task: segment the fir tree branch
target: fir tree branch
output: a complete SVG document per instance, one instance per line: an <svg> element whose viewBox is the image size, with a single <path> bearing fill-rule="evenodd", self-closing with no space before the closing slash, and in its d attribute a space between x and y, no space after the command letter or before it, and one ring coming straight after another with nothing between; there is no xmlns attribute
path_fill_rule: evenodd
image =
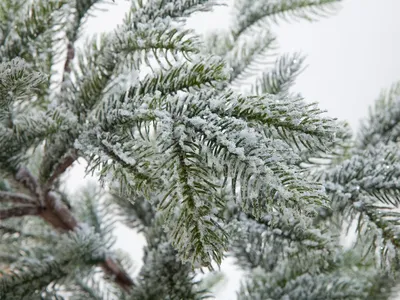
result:
<svg viewBox="0 0 400 300"><path fill-rule="evenodd" d="M182 56L190 61L190 56L199 52L199 44L198 39L191 30L183 30L172 25L168 25L163 20L159 20L156 24L141 24L136 28L130 28L135 24L130 24L125 28L116 31L112 46L109 50L119 55L118 61L122 61L135 69L139 69L143 62L152 68L151 58L155 59L158 65L165 69L167 69L172 66L172 62L178 61Z"/></svg>
<svg viewBox="0 0 400 300"><path fill-rule="evenodd" d="M351 156L351 150L353 146L354 142L352 138L353 136L348 123L346 122L339 122L339 128L336 133L335 139L330 142L326 143L326 151L311 149L305 149L299 152L300 159L299 166L308 170L311 177L318 181L320 181L323 176L326 169L334 166L341 163L347 159Z"/></svg>
<svg viewBox="0 0 400 300"><path fill-rule="evenodd" d="M156 195L151 196L151 200L152 204L148 201L141 195L136 195L129 198L122 196L117 192L118 188L114 187L112 192L110 192L110 197L109 201L116 206L118 211L118 216L122 217L122 222L127 226L131 228L135 229L139 232L145 231L152 226L156 213L155 209L153 205L157 206L158 203Z"/></svg>
<svg viewBox="0 0 400 300"><path fill-rule="evenodd" d="M400 136L400 103L399 99L400 93L400 82L392 85L390 89L382 91L378 99L375 103L374 107L370 109L369 117L361 123L361 127L356 141L360 149L365 149L370 145L375 145L379 143L384 143L397 142Z"/></svg>
<svg viewBox="0 0 400 300"><path fill-rule="evenodd" d="M15 179L19 182L26 187L39 203L43 204L43 197L42 192L36 178L33 175L28 169L24 167L20 167L18 171L15 176Z"/></svg>
<svg viewBox="0 0 400 300"><path fill-rule="evenodd" d="M67 2L63 0L48 1L46 0L38 0L33 2L19 1L14 2L14 7L6 4L8 9L7 13L15 18L8 20L8 16L4 18L7 19L4 30L5 34L2 37L2 48L0 52L3 57L6 57L10 60L16 57L20 57L40 68L37 59L34 54L42 54L45 47L49 46L47 43L49 40L51 45L54 40L54 33L62 27L62 19L57 15ZM35 53L37 51L40 53Z"/></svg>
<svg viewBox="0 0 400 300"><path fill-rule="evenodd" d="M62 78L62 82L64 82L66 81L68 77L67 76L71 71L71 69L70 64L71 64L73 59L75 56L75 51L73 46L71 42L68 42L67 47L67 53L64 65L64 70Z"/></svg>
<svg viewBox="0 0 400 300"><path fill-rule="evenodd" d="M45 220L55 228L59 230L66 231L71 231L75 229L78 225L78 221L73 215L65 204L52 192L45 193L45 208L41 214L41 217Z"/></svg>
<svg viewBox="0 0 400 300"><path fill-rule="evenodd" d="M79 220L84 220L86 225L94 229L95 232L100 236L103 241L103 244L108 248L112 248L115 241L115 238L113 234L116 220L111 214L113 207L103 199L104 192L97 184L91 183L88 184L73 197L76 200L71 204L76 208L76 215Z"/></svg>
<svg viewBox="0 0 400 300"><path fill-rule="evenodd" d="M46 76L38 72L34 72L24 60L18 57L8 62L0 64L0 109L4 109L6 106L10 106L14 102L23 99L27 99L31 94L32 90L38 89L39 85L46 80Z"/></svg>
<svg viewBox="0 0 400 300"><path fill-rule="evenodd" d="M72 19L69 27L66 34L69 42L73 49L75 43L79 36L80 30L87 16L89 11L98 3L103 0L81 0L79 1L73 1L72 6L73 10L72 11Z"/></svg>
<svg viewBox="0 0 400 300"><path fill-rule="evenodd" d="M166 71L161 71L147 76L136 85L131 87L128 91L122 94L119 98L111 97L106 101L103 102L101 107L96 112L96 116L103 124L103 130L112 130L117 124L126 127L130 126L134 123L139 123L143 125L148 122L153 122L163 115L164 106L168 103L168 95L175 95L181 92L193 92L202 88L212 87L227 77L226 71L223 63L217 59L207 58L208 63L204 63L205 58L201 61L192 63L184 63L177 67L173 67ZM147 108L140 109L142 106Z"/></svg>
<svg viewBox="0 0 400 300"><path fill-rule="evenodd" d="M397 144L393 143L387 145L379 144L374 147L370 147L366 150L360 152L356 152L351 158L344 161L340 164L325 172L323 179L325 183L326 190L329 194L334 196L332 203L340 210L344 209L348 205L374 204L378 202L386 205L398 207L400 203L400 184L397 179L400 175L399 167L399 152Z"/></svg>
<svg viewBox="0 0 400 300"><path fill-rule="evenodd" d="M255 274L245 281L238 294L239 298L245 300L252 300L256 298L263 299L285 299L286 296L289 299L305 299L309 300L332 299L367 299L369 286L368 279L360 273L358 278L352 277L344 273L339 272L324 274L318 274L312 275L305 272L302 274L297 274L291 278L276 278L277 274L262 274L260 271Z"/></svg>
<svg viewBox="0 0 400 300"><path fill-rule="evenodd" d="M276 37L269 31L264 31L255 41L253 36L240 39L236 42L232 49L227 53L225 57L229 66L233 69L230 78L230 84L238 85L253 76L274 62L270 58L275 56L274 50L276 49Z"/></svg>
<svg viewBox="0 0 400 300"><path fill-rule="evenodd" d="M75 56L75 48L74 44L78 37L78 33L86 15L91 8L101 0L83 0L81 1L76 1L73 13L74 17L71 26L67 31L66 35L68 40L67 46L66 57L63 70L61 92L66 94L66 82L69 81L69 73L72 71L70 66ZM63 157L63 162L59 163L56 165L53 173L50 178L48 178L46 185L47 185L46 190L50 189L52 184L56 178L62 174L76 159L75 150L72 150L73 154L71 156ZM49 169L49 166L43 165L40 170ZM43 159L44 163L47 163L46 159ZM47 151L51 151L51 149L47 149ZM61 156L64 154L63 152Z"/></svg>
<svg viewBox="0 0 400 300"><path fill-rule="evenodd" d="M58 135L60 129L62 131L66 130L70 132L71 128L77 130L75 121L71 114L66 112L62 112L62 109L57 109L53 110L50 110L45 113L41 112L31 113L14 117L12 128L6 128L0 124L0 142L4 148L3 152L0 153L0 167L13 174L17 173L18 166L25 163L28 159L28 155L27 151L40 145L45 138L49 139Z"/></svg>
<svg viewBox="0 0 400 300"><path fill-rule="evenodd" d="M70 66L75 56L75 48L74 44L77 39L80 27L81 27L84 18L87 13L99 0L83 0L75 2L75 10L73 13L74 17L73 19L72 26L68 29L66 33L68 41L67 46L66 57L63 70L62 80L61 93L66 93L66 82L70 80L69 77L69 73L72 71ZM74 162L77 157L72 156L63 157L63 162L57 164L53 173L50 178L48 178L46 183L47 187L45 189L46 191L51 188L51 186L55 179L60 175ZM48 166L42 165L40 170L52 169ZM44 159L43 162L48 164L48 160ZM51 151L53 149L46 149L47 151ZM63 152L61 156L64 154Z"/></svg>
<svg viewBox="0 0 400 300"><path fill-rule="evenodd" d="M213 260L219 265L221 264L223 252L227 249L228 235L218 223L218 219L215 213L224 205L218 198L216 191L218 186L207 179L211 172L200 155L196 155L196 147L193 142L187 137L185 133L178 133L180 130L176 128L176 132L172 134L175 138L172 142L171 163L168 168L173 170L173 180L169 179L169 186L165 183L169 190L164 192L163 199L159 204L158 208L161 212L166 211L167 215L168 227L174 223L173 228L168 228L168 234L172 240L172 244L182 256L183 261L189 261L194 265L199 265L211 268L211 263ZM177 217L175 210L178 206L180 209ZM177 123L174 127L179 127Z"/></svg>
<svg viewBox="0 0 400 300"><path fill-rule="evenodd" d="M279 18L288 19L291 17L297 19L305 19L311 21L315 20L318 17L324 17L335 12L337 8L337 4L341 0L298 0L262 1L240 0L235 2L237 24L234 27L233 34L237 37L242 34L263 26L267 27L269 20L276 22Z"/></svg>
<svg viewBox="0 0 400 300"><path fill-rule="evenodd" d="M243 201L242 205L245 207L254 205L259 193L264 193L268 197L284 199L296 205L316 202L321 204L323 197L318 184L303 181L302 175L294 167L287 164L288 160L296 161L296 156L290 147L279 141L264 137L247 123L239 118L232 118L209 113L186 119L185 125L192 128L209 150L221 164L227 167L227 173L223 176L231 176L233 194L237 194L236 185L240 181L240 194ZM257 212L261 212L259 206Z"/></svg>
<svg viewBox="0 0 400 300"><path fill-rule="evenodd" d="M170 17L179 20L181 20L186 17L197 11L204 12L212 10L213 6L219 5L218 1L202 0L172 0L168 1L158 0L153 0L145 1L139 0L132 7L132 9L128 16L126 20L129 23L138 22L147 23L148 19L153 20L159 18L163 18Z"/></svg>
<svg viewBox="0 0 400 300"><path fill-rule="evenodd" d="M69 154L63 158L61 162L57 163L52 174L45 184L45 189L44 187L45 192L49 191L54 181L58 179L60 175L61 175L74 163L77 158L77 152L74 148L71 154Z"/></svg>
<svg viewBox="0 0 400 300"><path fill-rule="evenodd" d="M59 229L66 231L72 231L78 228L78 223L76 219L67 206L60 201L52 192L47 193L45 200L46 209L42 210L40 216L53 226L54 228ZM108 273L112 274L114 278L115 282L125 289L129 289L133 285L133 281L130 279L129 275L110 258L108 258L103 262L101 264L102 268Z"/></svg>
<svg viewBox="0 0 400 300"><path fill-rule="evenodd" d="M148 76L139 83L138 87L132 87L128 92L126 96L130 98L137 95L152 94L159 92L163 95L171 94L175 94L180 91L187 91L187 92L209 86L213 87L217 82L225 80L228 76L227 71L222 61L216 58L210 57L206 57L192 63L186 62L177 67L173 67L164 72L160 72L157 74Z"/></svg>
<svg viewBox="0 0 400 300"><path fill-rule="evenodd" d="M53 257L49 259L36 260L30 260L26 262L17 264L13 268L10 273L5 276L0 278L0 299L9 299L35 299L41 294L42 290L50 284L61 280L72 274L76 271L77 266L83 269L90 268L92 265L103 262L105 258L105 253L104 248L101 243L96 234L90 231L78 230L65 235L61 236L51 253Z"/></svg>
<svg viewBox="0 0 400 300"><path fill-rule="evenodd" d="M38 215L55 228L64 231L75 231L78 227L78 221L67 206L52 192L48 191L44 194L35 177L30 173L28 169L21 167L16 177L18 181L24 184L32 193L38 197L43 194L43 200L42 205L33 207L14 207L0 212L0 219L28 215ZM106 273L111 273L114 277L115 282L125 289L127 289L132 286L133 282L124 270L116 265L111 258L109 258L101 264Z"/></svg>
<svg viewBox="0 0 400 300"><path fill-rule="evenodd" d="M133 299L151 300L154 299L182 299L195 300L208 299L208 295L207 291L199 287L199 281L195 279L193 270L190 264L182 262L177 256L178 254L168 241L166 233L162 229L163 220L159 217L154 217L152 225L148 227L145 233L147 242L144 252L144 263L136 280L136 285L131 295Z"/></svg>
<svg viewBox="0 0 400 300"><path fill-rule="evenodd" d="M203 45L201 49L201 53L208 55L215 55L223 57L227 55L227 53L233 49L235 45L235 40L231 33L227 30L214 30L208 34L204 38Z"/></svg>
<svg viewBox="0 0 400 300"><path fill-rule="evenodd" d="M100 263L104 271L111 276L116 283L122 288L126 291L131 291L131 290L135 285L130 276L124 270L120 265L116 263L116 261L111 258L106 258L104 262Z"/></svg>
<svg viewBox="0 0 400 300"><path fill-rule="evenodd" d="M245 97L231 93L221 96L217 99L213 98L210 103L211 110L221 116L232 117L239 119L245 120L255 127L268 131L272 128L276 130L273 136L277 135L283 140L295 145L300 150L305 149L316 149L325 150L325 144L331 142L334 138L337 126L334 119L320 116L324 112L317 108L316 102L309 104L298 98L292 99L279 99L270 95Z"/></svg>
<svg viewBox="0 0 400 300"><path fill-rule="evenodd" d="M20 193L15 193L3 191L0 191L0 202L10 202L14 203L31 204L35 204L35 200L27 195Z"/></svg>
<svg viewBox="0 0 400 300"><path fill-rule="evenodd" d="M293 85L294 81L297 76L302 70L302 64L304 60L304 57L297 53L291 55L289 54L283 55L277 58L273 69L267 72L263 72L262 76L257 81L253 86L252 89L253 92L258 95L269 94L277 94L281 96L287 96L289 88Z"/></svg>
<svg viewBox="0 0 400 300"><path fill-rule="evenodd" d="M99 103L107 90L114 84L115 72L123 65L131 65L138 70L143 61L150 67L152 67L148 57L152 56L162 67L163 63L159 57L171 67L171 56L176 62L179 58L179 54L188 59L190 54L198 52L198 43L193 37L189 35L190 31L183 31L158 20L157 26L142 24L137 28L131 28L134 24L129 24L116 31L114 36L109 36L103 35L98 43L96 40L91 41L84 52L78 54L78 67L74 73L77 78L82 78L81 82L74 83L70 91L75 95L73 104L78 115L85 115ZM179 74L174 67L175 75ZM88 68L92 70L88 76ZM83 107L86 112L81 112Z"/></svg>
<svg viewBox="0 0 400 300"><path fill-rule="evenodd" d="M258 220L251 215L245 215L242 213L238 216L239 221L232 224L236 231L233 235L233 239L232 252L236 259L239 265L247 269L252 268L262 268L267 272L273 271L283 260L290 259L294 259L299 260L291 265L291 271L304 269L308 269L309 273L316 272L324 272L328 270L331 265L330 257L336 250L337 237L332 236L330 232L325 228L317 228L312 225L312 218L305 216L305 212L300 213L294 210L289 209L285 209L280 212L272 212ZM313 264L308 263L313 258Z"/></svg>
<svg viewBox="0 0 400 300"><path fill-rule="evenodd" d="M35 215L40 215L41 211L37 206L14 206L14 207L7 209L0 209L0 220L4 220L10 218L20 217L32 215L37 216Z"/></svg>
<svg viewBox="0 0 400 300"><path fill-rule="evenodd" d="M82 290L82 294L83 294L82 298L77 298L74 300L89 300L87 299L94 300L104 300L105 297L96 290L95 290L79 278L79 279L76 280L76 285Z"/></svg>

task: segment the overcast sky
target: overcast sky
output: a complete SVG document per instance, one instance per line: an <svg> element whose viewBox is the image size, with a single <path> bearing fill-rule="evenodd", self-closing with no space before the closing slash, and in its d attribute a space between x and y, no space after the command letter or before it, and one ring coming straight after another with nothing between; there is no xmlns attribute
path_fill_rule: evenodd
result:
<svg viewBox="0 0 400 300"><path fill-rule="evenodd" d="M307 68L299 77L293 91L301 93L307 101L319 102L321 108L328 110L328 115L349 121L352 128L356 129L361 118L367 115L369 106L373 103L382 88L388 87L394 82L400 79L400 43L398 38L400 29L400 0L345 0L342 4L342 9L334 16L313 23L309 23L305 21L288 24L282 22L274 28L282 52L300 51L307 55ZM115 0L118 4L106 13L99 13L87 23L87 34L109 30L122 20L125 12L129 6L129 1L121 0ZM229 14L225 8L219 8L216 13L205 15L198 15L188 23L202 33L217 27L226 27L229 23ZM140 268L140 264L144 239L140 236L132 234L128 229L122 227L118 229L118 238L117 246L130 252ZM239 285L239 278L232 265L228 263L222 268L229 276L217 295L217 300L228 300L235 299L235 290ZM70 172L69 188L75 189L83 183L83 165L79 165Z"/></svg>

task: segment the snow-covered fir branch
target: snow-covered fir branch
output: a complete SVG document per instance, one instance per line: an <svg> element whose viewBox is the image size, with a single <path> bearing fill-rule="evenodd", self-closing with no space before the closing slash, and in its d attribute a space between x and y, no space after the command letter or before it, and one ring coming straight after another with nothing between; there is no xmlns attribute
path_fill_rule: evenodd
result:
<svg viewBox="0 0 400 300"><path fill-rule="evenodd" d="M303 68L304 57L298 53L278 55L277 37L271 32L271 22L303 18L311 20L337 12L338 0L234 1L231 29L203 38L185 27L185 21L194 13L207 12L223 2L202 0L134 0L122 23L115 30L90 38L79 48L77 42L90 15L112 2L92 0L77 1L5 0L0 5L0 204L0 299L11 299L203 299L212 297L210 280L203 280L199 273L219 267L226 256L230 254L247 275L237 295L237 299L390 299L399 275L399 206L398 85L382 95L357 136L353 138L347 127L292 91L293 83ZM114 228L119 221L142 233L146 240L142 267L134 277L130 255L114 250ZM97 174L100 185L89 185L73 195L63 190L63 175L78 159L87 161L87 173ZM339 239L344 225L355 225L357 234L353 249L344 248ZM247 93L240 93L241 84L250 79L255 79ZM54 66L62 60L61 76L58 82Z"/></svg>

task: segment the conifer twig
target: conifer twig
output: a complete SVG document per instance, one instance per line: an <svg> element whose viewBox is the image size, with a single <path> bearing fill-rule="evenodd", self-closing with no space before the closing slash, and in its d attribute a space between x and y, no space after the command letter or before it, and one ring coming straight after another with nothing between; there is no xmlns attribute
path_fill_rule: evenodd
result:
<svg viewBox="0 0 400 300"><path fill-rule="evenodd" d="M26 187L36 199L39 204L40 207L44 207L42 191L39 184L37 180L33 175L27 168L23 167L20 167L15 177L15 179Z"/></svg>
<svg viewBox="0 0 400 300"><path fill-rule="evenodd" d="M80 225L70 210L50 189L51 183L69 167L75 160L75 155L68 157L57 166L53 174L45 185L45 192L39 184L37 180L27 168L21 167L16 174L15 179L26 187L30 191L37 201L37 206L19 206L8 209L0 210L0 220L15 217L19 217L29 215L38 215L55 228L62 231L72 231ZM114 281L124 289L127 290L135 284L127 273L111 258L107 258L101 265L105 273L109 274L113 277ZM1 193L0 196L1 201Z"/></svg>
<svg viewBox="0 0 400 300"><path fill-rule="evenodd" d="M0 202L9 202L25 204L35 204L35 200L29 196L21 193L15 193L4 191L0 191Z"/></svg>
<svg viewBox="0 0 400 300"><path fill-rule="evenodd" d="M0 220L3 220L14 217L20 217L30 215L39 215L40 213L40 208L36 206L16 206L14 207L0 210Z"/></svg>
<svg viewBox="0 0 400 300"><path fill-rule="evenodd" d="M67 231L72 231L80 225L66 205L51 192L48 192L45 199L46 209L42 210L40 216L54 227L60 230ZM101 265L103 269L107 274L112 274L114 281L124 289L127 290L134 285L133 281L127 273L111 258L107 258Z"/></svg>
<svg viewBox="0 0 400 300"><path fill-rule="evenodd" d="M47 181L45 187L45 192L49 191L51 188L51 186L58 177L62 174L73 164L77 157L77 153L75 149L74 149L71 154L67 156L58 164L56 166L54 171L50 177Z"/></svg>
<svg viewBox="0 0 400 300"><path fill-rule="evenodd" d="M71 68L70 66L71 62L75 55L75 50L73 44L70 42L68 42L67 49L67 55L66 60L64 66L63 80L64 82L66 78L66 74L68 74L71 72Z"/></svg>
<svg viewBox="0 0 400 300"><path fill-rule="evenodd" d="M25 167L21 167L17 172L15 178L18 182L22 183L33 195L38 196L40 192L38 191L40 190L38 182L31 172L26 168Z"/></svg>
<svg viewBox="0 0 400 300"><path fill-rule="evenodd" d="M114 276L114 281L125 290L129 291L132 286L134 286L134 283L130 277L114 260L110 258L106 258L105 262L101 264L102 267L104 271L108 274L112 276Z"/></svg>

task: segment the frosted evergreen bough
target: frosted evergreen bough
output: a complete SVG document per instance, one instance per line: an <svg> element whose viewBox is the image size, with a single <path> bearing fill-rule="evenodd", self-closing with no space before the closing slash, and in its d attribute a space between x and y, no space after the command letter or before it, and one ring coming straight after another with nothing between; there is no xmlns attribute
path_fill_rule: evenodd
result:
<svg viewBox="0 0 400 300"><path fill-rule="evenodd" d="M220 277L216 270L226 255L232 256L246 275L237 294L237 299L389 299L396 291L398 277L399 219L399 152L398 148L399 92L398 85L383 93L356 138L352 137L347 126L327 116L313 103L292 92L293 82L303 69L304 55L297 53L279 55L278 39L271 30L270 24L292 19L314 20L338 12L338 0L237 0L232 2L232 27L202 37L185 27L185 21L194 13L208 12L223 2L200 0L134 0L121 25L109 32L88 38L80 49L76 43L83 34L85 21L98 9L106 7L107 1L93 0L74 1L6 0L0 3L0 230L0 299L204 299L212 297L214 285ZM132 254L115 250L115 227L118 221L139 232L146 238L142 268L135 274ZM89 184L74 194L65 192L63 174L78 160L87 162L87 172L98 176L99 184ZM356 228L355 245L350 250L340 244L342 230ZM201 276L208 269L212 272Z"/></svg>

